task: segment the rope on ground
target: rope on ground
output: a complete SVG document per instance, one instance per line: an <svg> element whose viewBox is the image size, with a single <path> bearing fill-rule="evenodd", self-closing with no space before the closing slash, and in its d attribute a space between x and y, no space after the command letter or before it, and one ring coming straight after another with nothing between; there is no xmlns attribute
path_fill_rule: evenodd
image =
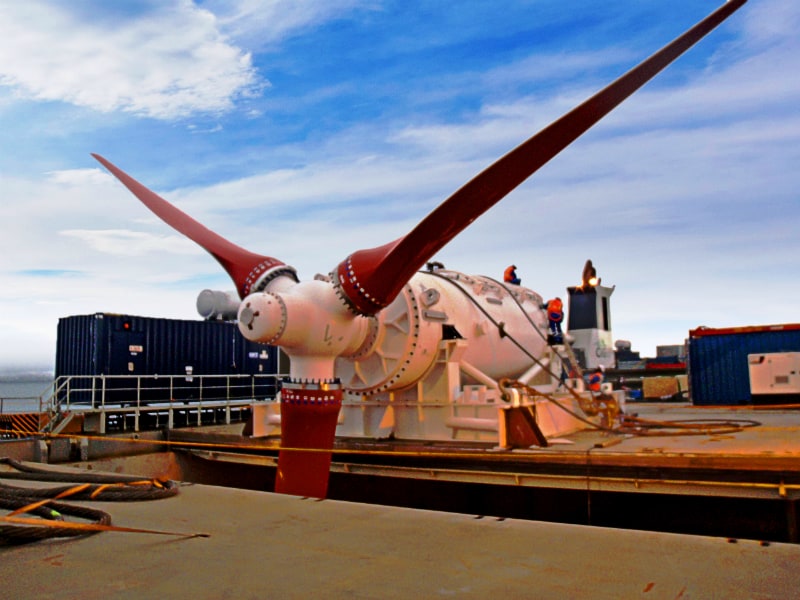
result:
<svg viewBox="0 0 800 600"><path fill-rule="evenodd" d="M176 495L179 489L174 481L158 479L144 479L131 476L73 473L49 470L31 466L9 458L0 458L0 464L5 464L17 470L0 473L2 479L20 479L53 482L70 482L78 484L45 488L19 487L0 483L0 507L13 511L0 519L0 545L17 545L52 538L85 536L104 531L121 531L166 534L193 537L205 534L186 534L118 527L112 526L110 515L102 510L58 502L63 498L97 501L135 501L160 499ZM64 516L74 517L84 522L65 521ZM19 517L23 513L30 517Z"/></svg>
<svg viewBox="0 0 800 600"><path fill-rule="evenodd" d="M569 409L551 395L537 390L518 381L500 380L501 389L513 387L521 390L531 397L543 397L574 418L598 430L619 435L631 435L639 437L661 437L681 435L722 435L740 432L748 428L762 425L758 421L746 419L694 419L661 421L649 420L622 413L613 397L601 394L593 395L591 399L584 399L577 397L582 411L591 416L602 414L604 424L598 424ZM611 425L618 422L617 426Z"/></svg>
<svg viewBox="0 0 800 600"><path fill-rule="evenodd" d="M566 407L553 396L538 390L521 382L508 379L501 379L499 383L501 390L512 388L520 390L529 397L541 397L552 403L575 419L585 424L591 428L609 433L619 433L610 424L620 412L616 402L611 396L604 401L600 401L601 396L586 398L574 392L571 388L567 388L572 394L573 398L577 400L581 409L587 415L592 416L603 414L605 420L609 425L595 423L586 417Z"/></svg>
<svg viewBox="0 0 800 600"><path fill-rule="evenodd" d="M720 435L740 432L747 428L761 426L759 421L744 419L700 419L657 421L644 419L633 416L624 415L618 432L639 436L651 436L649 437L684 435Z"/></svg>

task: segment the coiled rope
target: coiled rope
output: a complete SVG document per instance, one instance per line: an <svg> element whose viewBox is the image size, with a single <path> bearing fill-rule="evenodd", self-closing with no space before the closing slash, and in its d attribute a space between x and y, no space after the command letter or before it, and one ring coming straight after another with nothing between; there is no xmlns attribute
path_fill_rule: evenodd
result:
<svg viewBox="0 0 800 600"><path fill-rule="evenodd" d="M135 501L160 499L176 495L179 489L175 481L158 479L144 479L132 476L89 473L72 473L49 470L31 466L9 458L0 458L0 464L5 464L16 470L0 473L1 479L20 479L51 482L65 482L78 484L44 488L40 487L21 487L0 483L0 508L11 510L9 514L0 518L0 546L24 544L50 538L86 536L102 531L120 531L150 533L196 537L205 534L187 534L119 527L112 526L110 515L102 510L60 502L64 497L76 500L109 501ZM64 516L79 518L82 522L65 521Z"/></svg>

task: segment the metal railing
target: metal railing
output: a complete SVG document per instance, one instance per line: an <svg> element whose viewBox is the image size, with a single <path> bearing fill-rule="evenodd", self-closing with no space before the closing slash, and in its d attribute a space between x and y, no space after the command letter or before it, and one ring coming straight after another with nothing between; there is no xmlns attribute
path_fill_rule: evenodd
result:
<svg viewBox="0 0 800 600"><path fill-rule="evenodd" d="M0 378L0 414L28 413L46 409L45 404L52 394L53 388L53 378L45 375L20 376L4 374Z"/></svg>
<svg viewBox="0 0 800 600"><path fill-rule="evenodd" d="M90 407L95 409L122 405L133 406L143 406L155 403L188 403L208 401L232 401L264 399L275 396L279 387L279 381L284 375L276 374L193 375L105 375L83 376L59 376L54 383L54 390L49 402L53 408L59 407L63 410L83 410Z"/></svg>
<svg viewBox="0 0 800 600"><path fill-rule="evenodd" d="M9 383L12 394L0 395L0 440L11 440L26 437L41 430L42 426L46 424L48 403L53 387L52 382L47 383L43 380L36 380L29 381L25 380L8 382L4 381L3 387L7 389Z"/></svg>
<svg viewBox="0 0 800 600"><path fill-rule="evenodd" d="M39 413L40 430L54 431L66 415L78 413L95 413L99 414L100 430L104 434L108 420L121 420L122 428L127 428L128 416L132 419L131 429L140 430L140 418L144 415L154 416L157 424L159 415L164 415L165 426L172 427L175 414L182 414L188 426L189 411L196 416L196 424L203 424L204 412L220 410L230 423L230 409L244 407L254 402L274 399L280 387L280 380L286 375L274 373L270 374L203 375L95 375L59 376L40 397L18 398L0 398L0 415L26 411Z"/></svg>
<svg viewBox="0 0 800 600"><path fill-rule="evenodd" d="M49 403L50 393L47 392L38 396L0 396L0 415L4 415L28 412L42 412L46 411Z"/></svg>

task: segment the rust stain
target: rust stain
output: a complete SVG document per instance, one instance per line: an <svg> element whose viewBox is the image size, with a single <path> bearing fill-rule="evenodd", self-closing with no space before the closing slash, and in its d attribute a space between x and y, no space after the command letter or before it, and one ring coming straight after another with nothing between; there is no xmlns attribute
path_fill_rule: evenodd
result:
<svg viewBox="0 0 800 600"><path fill-rule="evenodd" d="M63 562L64 554L58 554L50 556L44 558L43 561L53 566L63 566Z"/></svg>
<svg viewBox="0 0 800 600"><path fill-rule="evenodd" d="M651 591L655 585L655 583L653 582L651 582L647 584L643 590L643 593L647 593Z"/></svg>

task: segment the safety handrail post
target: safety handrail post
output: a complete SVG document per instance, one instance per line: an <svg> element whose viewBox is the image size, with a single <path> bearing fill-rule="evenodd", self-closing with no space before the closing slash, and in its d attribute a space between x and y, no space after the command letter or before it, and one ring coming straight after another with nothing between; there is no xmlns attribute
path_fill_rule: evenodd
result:
<svg viewBox="0 0 800 600"><path fill-rule="evenodd" d="M136 378L136 409L134 413L134 431L139 433L139 425L141 402L141 377L137 375Z"/></svg>

